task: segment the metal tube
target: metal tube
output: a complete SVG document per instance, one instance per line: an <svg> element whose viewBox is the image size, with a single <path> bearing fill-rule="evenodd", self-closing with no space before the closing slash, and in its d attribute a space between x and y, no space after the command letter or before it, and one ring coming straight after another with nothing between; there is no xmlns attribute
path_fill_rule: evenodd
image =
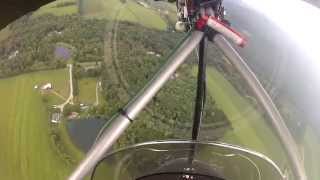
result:
<svg viewBox="0 0 320 180"><path fill-rule="evenodd" d="M78 166L68 179L71 180L80 180L84 178L95 167L99 160L103 158L105 154L112 146L129 125L131 121L135 119L136 117L150 101L163 86L178 68L186 59L190 53L194 50L204 36L204 33L199 31L195 31L185 40L177 50L169 59L165 65L159 71L145 88L141 90L137 96L129 103L124 111L128 114L125 115L121 114L114 119L113 119L104 132L98 140L93 146L87 154L85 158Z"/></svg>
<svg viewBox="0 0 320 180"><path fill-rule="evenodd" d="M291 162L294 173L297 179L302 180L307 180L307 179L304 167L300 158L299 152L296 144L290 132L285 124L283 119L280 113L273 102L271 98L250 68L237 52L231 45L224 37L220 35L216 35L214 41L217 46L221 49L231 62L244 78L252 89L258 99L259 103L265 108L267 112L270 117L272 126L274 127L279 138L285 149L288 154L289 161Z"/></svg>

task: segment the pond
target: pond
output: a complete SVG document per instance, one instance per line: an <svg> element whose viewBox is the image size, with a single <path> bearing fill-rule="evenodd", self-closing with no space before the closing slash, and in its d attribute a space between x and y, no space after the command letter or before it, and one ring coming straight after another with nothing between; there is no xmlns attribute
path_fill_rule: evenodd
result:
<svg viewBox="0 0 320 180"><path fill-rule="evenodd" d="M68 133L72 141L78 148L84 152L87 152L90 148L94 142L100 130L106 122L104 119L94 118L90 118L86 119L82 119L78 120L68 121L67 126Z"/></svg>

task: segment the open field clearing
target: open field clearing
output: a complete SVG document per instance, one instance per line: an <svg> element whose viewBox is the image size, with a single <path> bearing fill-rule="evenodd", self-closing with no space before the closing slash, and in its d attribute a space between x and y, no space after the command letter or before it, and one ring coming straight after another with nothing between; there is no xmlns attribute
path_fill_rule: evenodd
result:
<svg viewBox="0 0 320 180"><path fill-rule="evenodd" d="M316 133L310 128L312 127L307 127L306 134L305 132L304 143L301 145L305 148L301 151L303 151L305 168L308 175L308 178L311 180L316 180L320 177L320 173L319 169L316 168L319 167L319 161L314 161L313 158L318 156L320 152L320 146L318 137Z"/></svg>
<svg viewBox="0 0 320 180"><path fill-rule="evenodd" d="M226 114L231 122L233 130L226 134L222 141L224 141L232 144L236 144L263 153L276 162L281 164L285 163L285 155L279 142L276 137L274 132L269 128L268 124L262 115L256 110L253 107L248 100L241 96L223 76L214 68L208 68L207 73L208 91L209 95L213 96L218 104ZM300 146L305 148L301 149L303 155L307 173L310 179L315 180L319 177L319 171L313 167L318 167L317 163L312 164L309 162L315 162L309 158L316 157L319 152L320 143L317 140L317 136L310 127L308 127L304 136L304 143Z"/></svg>
<svg viewBox="0 0 320 180"><path fill-rule="evenodd" d="M89 104L94 104L96 101L96 93L97 79L95 78L83 78L79 80L79 99L80 103Z"/></svg>
<svg viewBox="0 0 320 180"><path fill-rule="evenodd" d="M121 11L119 16L119 20L133 22L135 22L147 27L161 30L165 30L166 28L166 24L165 22L155 10L145 8L133 1L128 1L124 6L123 10Z"/></svg>
<svg viewBox="0 0 320 180"><path fill-rule="evenodd" d="M0 119L1 126L0 135L0 146L2 147L0 157L0 175L1 179L8 179L12 180L19 179L31 179L35 180L52 179L65 179L72 169L72 165L66 162L57 151L56 147L54 146L52 134L50 134L50 123L47 108L44 104L40 92L34 88L34 84L39 84L45 82L52 82L56 90L66 96L69 90L64 87L68 87L68 78L66 69L61 70L45 71L26 74L10 78L0 80L0 100L1 98Z"/></svg>
<svg viewBox="0 0 320 180"><path fill-rule="evenodd" d="M75 14L79 11L78 10L77 4L75 0L57 0L59 1L55 1L44 6L43 6L34 12L33 16L36 17L40 16L44 14L52 14L58 16L68 15ZM70 4L62 5L65 3L69 3Z"/></svg>
<svg viewBox="0 0 320 180"><path fill-rule="evenodd" d="M223 141L229 143L238 145L263 153L271 158L277 162L283 162L285 156L282 149L279 141L276 137L274 132L269 127L266 121L260 112L259 112L250 104L248 100L241 96L231 84L214 68L208 66L207 72L208 94L214 98L219 108L223 110L228 118L231 124L233 129L227 132L222 140Z"/></svg>
<svg viewBox="0 0 320 180"><path fill-rule="evenodd" d="M70 15L80 13L83 17L92 18L104 19L112 21L125 21L137 23L149 28L152 28L160 30L166 30L167 26L166 22L162 19L160 15L156 10L149 8L144 7L136 2L131 0L124 3L120 2L120 0L81 0L77 1L73 0L59 0L44 6L34 12L33 16L38 17L45 14L52 14L58 16Z"/></svg>
<svg viewBox="0 0 320 180"><path fill-rule="evenodd" d="M106 19L112 21L125 21L137 23L142 25L146 27L161 30L165 30L167 26L166 22L162 19L159 13L150 7L148 8L144 7L136 2L138 1L129 0L123 4L120 0L81 0L80 10L81 14L85 17L92 18Z"/></svg>

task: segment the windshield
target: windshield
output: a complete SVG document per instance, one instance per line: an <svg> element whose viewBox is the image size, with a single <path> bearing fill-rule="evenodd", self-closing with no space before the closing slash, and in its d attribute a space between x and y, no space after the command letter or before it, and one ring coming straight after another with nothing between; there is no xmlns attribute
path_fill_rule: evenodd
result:
<svg viewBox="0 0 320 180"><path fill-rule="evenodd" d="M0 95L3 105L0 109L1 128L0 133L0 144L2 148L0 156L0 176L4 179L66 179L83 158L110 121L151 79L190 34L177 31L175 27L177 20L176 4L162 1L142 0L58 0L20 18L0 31ZM316 180L320 175L318 171L320 165L316 158L320 150L319 144L317 100L320 81L318 74L318 62L313 61L312 56L307 56L299 44L270 17L256 10L253 4L228 0L224 2L227 12L226 16L233 26L239 29L249 40L248 46L242 49L236 48L260 81L274 102L298 146L299 156L310 180ZM204 143L208 151L215 152L220 151L207 142L222 143L239 147L255 152L250 158L266 157L267 161L259 161L261 168L268 167L261 164L272 162L272 169L267 168L263 177L267 179L277 173L283 178L293 179L293 170L286 150L272 124L272 120L250 86L234 64L212 41L205 46L206 78L206 100L203 120L201 124L199 141ZM197 85L198 61L198 53L196 49L173 75L166 84L113 146L113 151L140 143L162 140L191 140ZM256 167L251 166L246 160L241 158L233 162L250 169L246 177L258 180ZM115 157L120 157L129 151L125 150L116 155L112 154L102 166L108 166L113 163ZM215 159L219 157L211 154L207 156L199 154L200 160ZM234 161L227 158L220 160L228 165ZM140 150L134 157L138 157L147 152ZM228 178L235 179L240 178L241 173ZM167 149L160 144L156 148ZM188 145L194 142L183 142ZM223 170L225 175L229 170Z"/></svg>
<svg viewBox="0 0 320 180"><path fill-rule="evenodd" d="M96 168L93 174L93 179L113 179L168 179L172 180L179 179L222 180L227 179L240 180L245 179L249 180L278 179L285 179L285 175L275 163L262 154L238 147L221 143L217 143L181 141L176 141L151 142L139 144L117 151L108 155ZM197 149L193 157L192 164L190 164L188 157L193 150L194 145Z"/></svg>

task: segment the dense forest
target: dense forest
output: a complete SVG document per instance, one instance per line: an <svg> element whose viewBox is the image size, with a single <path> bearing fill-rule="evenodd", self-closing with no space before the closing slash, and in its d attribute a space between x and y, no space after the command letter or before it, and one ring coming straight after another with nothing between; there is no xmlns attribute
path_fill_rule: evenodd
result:
<svg viewBox="0 0 320 180"><path fill-rule="evenodd" d="M23 17L13 23L9 27L10 31L10 35L7 39L2 41L0 45L0 77L5 77L15 75L20 73L47 69L51 69L65 67L68 60L74 60L75 62L94 61L103 61L103 41L105 24L104 20L84 20L75 15L65 15L63 18L51 15L43 15L36 18L30 15L23 16ZM60 49L64 49L70 53L70 57L63 57L58 54Z"/></svg>
<svg viewBox="0 0 320 180"><path fill-rule="evenodd" d="M105 91L106 102L114 106L107 108L106 116L111 117L115 112L129 101L152 77L161 66L166 62L167 58L179 43L183 39L183 34L167 31L166 32L148 29L139 25L126 22L122 22L118 24L118 29L117 33L108 38L111 43L107 47L109 50L106 56L106 62L102 77ZM175 139L191 137L191 131L196 90L196 77L192 70L196 65L196 57L194 53L188 60L175 74L164 88L157 95L146 109L139 117L135 124L127 131L119 141L119 145L124 145L151 140L174 138ZM223 132L231 127L224 113L216 107L214 101L211 97L207 97L207 102L205 116L205 125L210 124L212 128L207 132L202 132L206 137L210 137L210 140L215 140L223 136ZM214 128L220 129L219 133L214 134Z"/></svg>

